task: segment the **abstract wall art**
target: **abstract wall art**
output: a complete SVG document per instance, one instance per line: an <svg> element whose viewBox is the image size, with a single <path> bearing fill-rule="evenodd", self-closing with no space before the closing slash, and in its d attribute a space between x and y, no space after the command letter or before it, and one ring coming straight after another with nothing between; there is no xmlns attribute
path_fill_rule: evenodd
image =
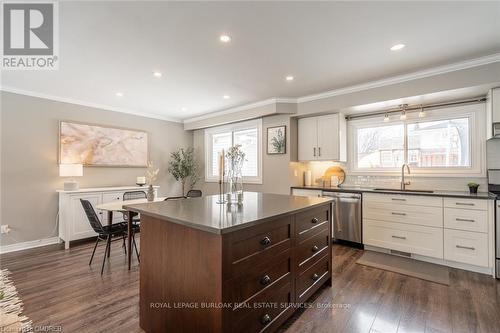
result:
<svg viewBox="0 0 500 333"><path fill-rule="evenodd" d="M144 131L72 122L60 121L59 144L59 163L63 164L80 163L87 166L126 167L146 167L148 160L148 133Z"/></svg>

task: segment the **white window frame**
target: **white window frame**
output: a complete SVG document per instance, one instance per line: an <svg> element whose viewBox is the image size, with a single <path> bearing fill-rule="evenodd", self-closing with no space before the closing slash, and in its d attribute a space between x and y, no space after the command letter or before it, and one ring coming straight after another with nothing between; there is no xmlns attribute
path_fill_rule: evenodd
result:
<svg viewBox="0 0 500 333"><path fill-rule="evenodd" d="M234 132L237 131L252 129L257 128L257 142L258 140L257 149L257 165L258 175L253 177L243 176L243 182L247 184L262 184L263 175L262 174L262 148L263 144L262 139L262 118L253 120L241 122L220 126L210 128L205 130L205 182L218 182L219 180L217 175L211 175L213 162L212 159L212 135L222 133L232 132L234 141Z"/></svg>
<svg viewBox="0 0 500 333"><path fill-rule="evenodd" d="M357 139L357 130L362 128L382 126L397 124L409 124L419 122L437 121L442 120L464 118L469 118L469 139L470 157L471 165L467 167L459 167L411 168L411 174L418 177L456 177L462 175L480 177L486 177L485 158L486 124L484 103L444 108L431 110L426 110L426 115L423 119L418 117L418 112L407 113L407 119L403 121L399 120L397 115L393 113L391 122L383 122L383 116L379 116L365 119L354 120L348 121L348 158L349 162L348 169L349 173L355 175L374 175L395 176L401 174L401 168L358 168ZM405 154L405 161L407 158L407 132L405 127L405 141L404 146Z"/></svg>

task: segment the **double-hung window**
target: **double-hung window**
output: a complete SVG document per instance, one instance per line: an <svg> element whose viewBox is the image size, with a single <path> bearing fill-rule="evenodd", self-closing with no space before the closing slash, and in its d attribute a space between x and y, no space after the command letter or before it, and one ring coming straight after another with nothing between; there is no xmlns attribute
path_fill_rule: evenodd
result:
<svg viewBox="0 0 500 333"><path fill-rule="evenodd" d="M219 154L223 149L226 153L229 147L236 145L241 145L241 148L245 154L245 159L242 170L243 180L246 183L262 183L262 119L257 119L233 124L210 128L205 130L205 180L209 182L212 181L218 181L219 170L218 159Z"/></svg>
<svg viewBox="0 0 500 333"><path fill-rule="evenodd" d="M484 104L479 104L428 111L425 117L419 118L418 113L409 113L406 120L400 120L398 115L393 115L389 122L384 122L381 118L377 117L360 120L353 120L349 122L350 156L350 171L356 173L382 173L396 172L405 162L411 167L412 173L421 174L447 175L452 174L479 174L483 172L481 144L484 133Z"/></svg>

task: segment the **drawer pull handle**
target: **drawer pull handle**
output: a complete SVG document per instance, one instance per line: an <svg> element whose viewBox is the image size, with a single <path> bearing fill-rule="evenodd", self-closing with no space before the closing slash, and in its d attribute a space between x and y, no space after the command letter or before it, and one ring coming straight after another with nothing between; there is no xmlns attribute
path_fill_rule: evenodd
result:
<svg viewBox="0 0 500 333"><path fill-rule="evenodd" d="M314 245L311 250L313 251L311 252L317 252L319 250L318 246Z"/></svg>
<svg viewBox="0 0 500 333"><path fill-rule="evenodd" d="M392 239L393 238L399 239L406 240L406 237L400 236L398 236L392 235Z"/></svg>
<svg viewBox="0 0 500 333"><path fill-rule="evenodd" d="M311 278L315 281L319 279L319 275L315 273L316 274L313 274Z"/></svg>
<svg viewBox="0 0 500 333"><path fill-rule="evenodd" d="M406 213L391 212L392 215L405 216L406 216Z"/></svg>
<svg viewBox="0 0 500 333"><path fill-rule="evenodd" d="M402 198L391 198L391 200L396 201L406 201L406 199Z"/></svg>
<svg viewBox="0 0 500 333"><path fill-rule="evenodd" d="M314 218L310 221L315 224L319 222L319 219L318 218Z"/></svg>
<svg viewBox="0 0 500 333"><path fill-rule="evenodd" d="M475 222L475 220L471 219L456 218L456 221L463 222Z"/></svg>
<svg viewBox="0 0 500 333"><path fill-rule="evenodd" d="M454 204L458 205L467 206L475 206L475 204L473 203L469 203L457 202Z"/></svg>
<svg viewBox="0 0 500 333"><path fill-rule="evenodd" d="M456 248L471 250L475 250L475 249L474 247L470 247L466 246L456 245Z"/></svg>
<svg viewBox="0 0 500 333"><path fill-rule="evenodd" d="M260 321L262 325L266 325L271 322L271 318L270 315L266 314L262 316Z"/></svg>
<svg viewBox="0 0 500 333"><path fill-rule="evenodd" d="M268 285L271 281L271 277L270 279L269 275L267 275L263 276L260 280L260 284L266 286L264 285Z"/></svg>
<svg viewBox="0 0 500 333"><path fill-rule="evenodd" d="M266 237L263 238L260 242L260 244L265 246L271 244L271 240L270 238L266 236Z"/></svg>

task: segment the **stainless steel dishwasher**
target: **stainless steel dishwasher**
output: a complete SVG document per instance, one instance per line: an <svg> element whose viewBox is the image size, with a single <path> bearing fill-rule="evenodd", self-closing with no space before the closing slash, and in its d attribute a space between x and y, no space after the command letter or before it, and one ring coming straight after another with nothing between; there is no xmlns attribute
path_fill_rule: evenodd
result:
<svg viewBox="0 0 500 333"><path fill-rule="evenodd" d="M342 240L360 244L362 243L361 224L361 193L353 193L335 192L323 191L321 196L334 198L332 210L332 220L333 226L332 230L333 234L332 237L336 240Z"/></svg>

